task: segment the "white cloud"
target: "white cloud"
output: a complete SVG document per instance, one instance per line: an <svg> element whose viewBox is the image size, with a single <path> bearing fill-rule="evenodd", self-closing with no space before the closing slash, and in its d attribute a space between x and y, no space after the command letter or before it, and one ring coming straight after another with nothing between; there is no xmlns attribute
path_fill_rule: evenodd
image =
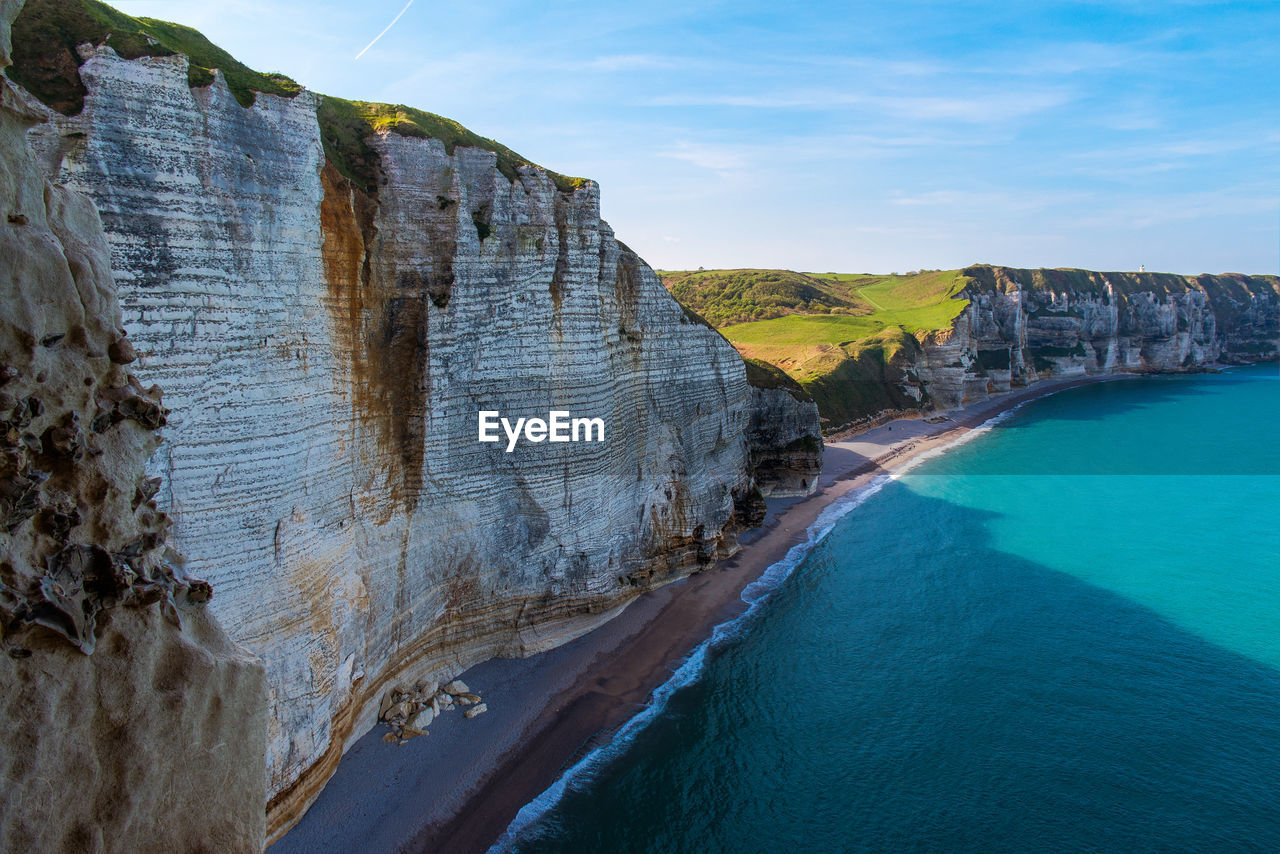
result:
<svg viewBox="0 0 1280 854"><path fill-rule="evenodd" d="M721 106L757 109L805 109L828 110L861 106L891 117L931 121L948 120L972 123L984 123L1015 118L1045 111L1068 103L1074 95L1064 88L1017 91L1000 90L966 95L869 94L825 91L798 91L767 94L674 94L643 99L640 105L658 107L676 107Z"/></svg>
<svg viewBox="0 0 1280 854"><path fill-rule="evenodd" d="M746 168L750 162L752 150L744 146L720 145L684 141L675 143L659 153L663 157L687 162L699 167L725 174Z"/></svg>

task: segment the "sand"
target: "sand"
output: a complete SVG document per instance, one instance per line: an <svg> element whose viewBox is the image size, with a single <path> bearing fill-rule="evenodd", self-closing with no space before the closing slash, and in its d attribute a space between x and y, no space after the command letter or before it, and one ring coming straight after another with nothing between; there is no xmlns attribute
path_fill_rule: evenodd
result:
<svg viewBox="0 0 1280 854"><path fill-rule="evenodd" d="M733 557L697 575L640 597L610 623L560 648L523 660L495 659L468 670L461 678L486 701L490 711L468 721L455 709L432 723L429 735L398 746L381 741L386 729L377 727L354 744L308 814L271 849L272 854L339 852L484 852L499 837L522 806L540 794L588 750L607 741L618 726L634 715L688 654L711 634L713 627L742 613L741 591L800 542L823 509L837 499L866 486L876 475L896 470L921 453L950 442L997 414L1026 400L1078 385L1120 376L1050 381L953 412L944 421L898 420L826 446L818 492L808 498L770 499L765 525L740 537L743 548Z"/></svg>

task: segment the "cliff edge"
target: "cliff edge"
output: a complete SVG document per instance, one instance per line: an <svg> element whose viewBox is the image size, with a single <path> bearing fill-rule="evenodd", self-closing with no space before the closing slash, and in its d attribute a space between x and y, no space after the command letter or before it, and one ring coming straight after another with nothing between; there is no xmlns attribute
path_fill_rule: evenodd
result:
<svg viewBox="0 0 1280 854"><path fill-rule="evenodd" d="M720 330L749 362L780 370L816 402L827 432L859 429L892 418L964 405L1048 378L1126 372L1169 372L1199 370L1211 365L1275 360L1280 352L1280 276L1228 274L1190 276L1141 272L1099 272L1076 269L1026 269L976 265L958 270L924 270L901 274L802 273L753 269L662 272L665 284L694 311L720 320Z"/></svg>

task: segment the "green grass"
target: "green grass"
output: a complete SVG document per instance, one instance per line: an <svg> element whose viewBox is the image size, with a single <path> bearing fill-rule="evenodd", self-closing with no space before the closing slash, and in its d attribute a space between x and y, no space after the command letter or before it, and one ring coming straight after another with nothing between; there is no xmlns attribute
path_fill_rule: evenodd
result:
<svg viewBox="0 0 1280 854"><path fill-rule="evenodd" d="M931 271L909 276L891 277L862 277L868 280L867 284L861 284L861 279L854 280L858 293L882 311L900 311L926 308L941 304L957 294L969 284L969 277L961 271Z"/></svg>
<svg viewBox="0 0 1280 854"><path fill-rule="evenodd" d="M738 269L734 270L659 271L658 275L670 292L681 302L697 311L718 327L797 314L866 315L881 311L913 309L936 304L959 292L969 280L961 271L932 271L903 275L882 275L810 273L781 270Z"/></svg>
<svg viewBox="0 0 1280 854"><path fill-rule="evenodd" d="M79 73L80 60L75 46L85 43L110 46L125 60L183 54L189 59L188 84L195 88L210 85L214 80L213 69L220 69L239 104L251 107L258 92L293 97L301 91L301 86L283 74L254 72L190 27L154 19L132 17L96 0L29 0L12 26L13 64L5 73L48 106L70 116L82 111L86 91ZM447 118L407 106L354 101L322 96L318 116L326 154L344 176L368 190L375 190L379 178L378 158L366 140L379 132L441 140L450 155L458 145L495 152L501 173L514 183L520 167L537 165L497 142L481 136ZM587 180L547 172L559 190L570 192L582 186Z"/></svg>
<svg viewBox="0 0 1280 854"><path fill-rule="evenodd" d="M240 63L193 28L148 18L134 18L95 0L29 0L12 26L13 65L7 72L9 76L50 107L71 116L82 110L85 90L78 71L81 62L75 47L84 42L111 47L124 59L182 54L190 60L188 79L192 87L211 85L214 68L222 70L229 88L244 107L253 104L256 92L292 97L302 90L299 84L282 74L257 72Z"/></svg>
<svg viewBox="0 0 1280 854"><path fill-rule="evenodd" d="M377 157L366 141L373 134L392 133L407 137L439 139L449 155L459 146L483 149L497 154L497 167L507 179L513 182L517 179L519 166L537 166L500 143L475 133L453 120L409 106L347 100L324 95L318 113L323 144L330 160L348 178L370 190L377 186ZM548 171L548 175L561 191L571 192L586 183L586 179L571 177Z"/></svg>
<svg viewBox="0 0 1280 854"><path fill-rule="evenodd" d="M851 314L866 313L872 309L842 287L833 287L823 278L793 271L743 269L738 270L686 271L658 271L659 277L677 300L696 311L716 326L782 316L794 313L828 313Z"/></svg>
<svg viewBox="0 0 1280 854"><path fill-rule="evenodd" d="M903 275L844 274L742 269L738 270L659 271L658 275L676 299L709 319L738 350L748 365L748 379L757 386L769 380L761 374L765 364L794 381L818 403L821 415L833 426L882 410L918 405L899 389L920 346L916 336L948 328L968 303L959 296L971 280L963 271L925 271Z"/></svg>
<svg viewBox="0 0 1280 854"><path fill-rule="evenodd" d="M744 364L748 383L756 388L767 389L783 388L790 392L799 400L808 401L812 399L799 383L790 377L787 373L776 366L762 360L746 358Z"/></svg>
<svg viewBox="0 0 1280 854"><path fill-rule="evenodd" d="M949 326L952 318L966 306L968 301L956 300L940 309L879 313L868 316L815 316L797 315L725 327L720 330L745 358L759 359L778 367L803 384L833 371L848 358L857 356L868 347L880 347L890 359L902 348L904 337Z"/></svg>
<svg viewBox="0 0 1280 854"><path fill-rule="evenodd" d="M885 410L913 409L922 404L902 392L902 385L911 378L912 363L920 351L919 342L912 336L900 330L888 329L875 338L865 340L833 369L802 384L818 405L820 414L829 427L836 427Z"/></svg>

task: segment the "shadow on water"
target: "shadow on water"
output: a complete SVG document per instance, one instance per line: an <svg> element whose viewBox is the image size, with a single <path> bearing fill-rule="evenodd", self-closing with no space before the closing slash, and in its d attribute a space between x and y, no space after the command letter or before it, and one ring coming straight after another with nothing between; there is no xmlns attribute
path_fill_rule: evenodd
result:
<svg viewBox="0 0 1280 854"><path fill-rule="evenodd" d="M915 493L898 481L851 515L812 553L740 638L713 653L703 680L675 695L664 713L588 786L572 788L516 850L523 852L772 852L777 850L979 852L1207 852L1280 850L1280 671L1206 642L1130 599L994 548L986 529L993 515Z"/></svg>
<svg viewBox="0 0 1280 854"><path fill-rule="evenodd" d="M1065 420L1093 420L1123 415L1129 412L1193 395L1200 395L1212 393L1203 383L1204 375L1160 375L1129 378L1085 385L1065 390L1036 403L1038 408L1052 408L1054 418ZM1086 401L1091 405L1086 410L1061 404L1062 397L1078 402ZM1021 426L1015 418L1001 425L1015 428ZM1215 383L1221 378L1214 376Z"/></svg>
<svg viewBox="0 0 1280 854"><path fill-rule="evenodd" d="M1255 365L1231 369L1218 373L1190 373L1158 374L1118 378L1108 382L1092 383L1065 390L1035 403L1040 409L1051 403L1052 417L1063 420L1094 420L1123 415L1134 410L1152 407L1178 399L1218 394L1232 387L1280 379L1280 372L1275 365ZM1026 422L1013 419L1001 424L1002 429L1027 426ZM1063 399L1076 402L1087 401L1091 406L1086 409L1063 404Z"/></svg>
<svg viewBox="0 0 1280 854"><path fill-rule="evenodd" d="M946 461L926 468L932 474L1041 475L1280 475L1280 444L1249 441L1258 434L1258 425L1280 420L1280 381L1267 370L1247 368L1236 374L1155 376L1081 386L1030 402L1015 414L992 425L992 439L1002 442L1000 454L972 445L948 455Z"/></svg>

